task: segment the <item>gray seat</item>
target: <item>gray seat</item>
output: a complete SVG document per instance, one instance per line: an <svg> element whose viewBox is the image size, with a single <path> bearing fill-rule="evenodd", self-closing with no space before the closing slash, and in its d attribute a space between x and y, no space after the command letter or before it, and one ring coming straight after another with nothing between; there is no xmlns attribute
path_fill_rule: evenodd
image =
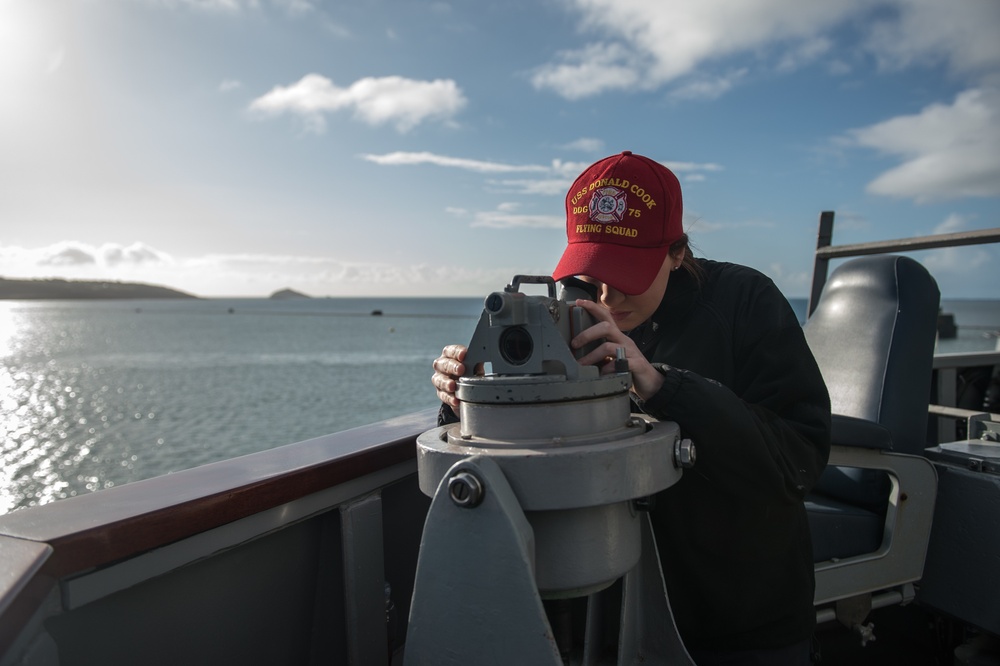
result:
<svg viewBox="0 0 1000 666"><path fill-rule="evenodd" d="M806 502L816 562L841 562L855 558L882 559L888 568L894 538L917 538L915 546L907 541L906 548L920 547L922 526L914 534L904 522L907 498L915 494L922 512L928 500L932 510L935 479L933 467L923 459L909 460L921 454L925 446L927 413L940 293L935 280L919 262L899 255L866 256L844 263L830 276L816 308L803 329L828 386L833 414L831 462ZM901 479L912 469L914 476L904 489ZM919 568L912 562L908 570L922 569L923 552L919 552ZM817 569L817 600L820 596L819 565ZM893 556L912 558L912 554L897 552ZM929 531L930 515L924 520Z"/></svg>

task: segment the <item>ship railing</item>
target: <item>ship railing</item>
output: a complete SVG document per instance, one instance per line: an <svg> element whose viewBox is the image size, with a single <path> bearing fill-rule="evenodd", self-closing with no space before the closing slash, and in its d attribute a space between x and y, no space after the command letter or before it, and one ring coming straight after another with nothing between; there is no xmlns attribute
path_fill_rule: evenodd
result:
<svg viewBox="0 0 1000 666"><path fill-rule="evenodd" d="M386 625L390 618L404 635L422 522L429 503L416 486L416 436L435 425L436 410L430 409L346 431L0 515L0 666L66 663L64 654L86 654L95 663L179 663L184 655L199 655L198 663L275 663L293 661L387 664Z"/></svg>
<svg viewBox="0 0 1000 666"><path fill-rule="evenodd" d="M824 211L820 215L812 280L807 312L812 315L827 280L831 260L858 256L996 243L1000 242L1000 228L995 228L854 244L832 245L835 211ZM935 354L933 368L937 376L935 394L929 397L929 412L936 420L936 442L947 442L955 440L959 431L959 424L971 418L982 418L983 411L958 409L958 377L963 370L979 367L992 367L1000 365L1000 346L996 351L989 351ZM1000 415L984 415L1000 421Z"/></svg>
<svg viewBox="0 0 1000 666"><path fill-rule="evenodd" d="M820 216L811 290L809 299L808 312L810 316L815 308L827 279L830 260L834 259L868 255L983 244L1000 242L1000 228L994 228L970 231L855 244L832 245L835 211L823 211Z"/></svg>
<svg viewBox="0 0 1000 666"><path fill-rule="evenodd" d="M1000 421L1000 415L987 412L956 407L959 403L958 387L960 373L965 369L1000 366L1000 351L990 352L946 353L934 355L933 368L937 376L935 401L929 404L929 414L937 419L936 442L952 442L959 436L959 425L965 423L964 434L969 438L974 430L968 426L973 421L982 419L996 421Z"/></svg>

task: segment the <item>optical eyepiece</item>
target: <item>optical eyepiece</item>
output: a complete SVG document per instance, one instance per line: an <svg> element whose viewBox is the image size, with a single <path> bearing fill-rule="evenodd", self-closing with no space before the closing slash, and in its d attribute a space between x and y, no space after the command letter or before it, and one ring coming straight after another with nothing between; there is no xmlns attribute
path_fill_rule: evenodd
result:
<svg viewBox="0 0 1000 666"><path fill-rule="evenodd" d="M506 304L506 299L504 294L499 292L493 292L485 299L484 307L487 312L494 315L500 314L503 310Z"/></svg>

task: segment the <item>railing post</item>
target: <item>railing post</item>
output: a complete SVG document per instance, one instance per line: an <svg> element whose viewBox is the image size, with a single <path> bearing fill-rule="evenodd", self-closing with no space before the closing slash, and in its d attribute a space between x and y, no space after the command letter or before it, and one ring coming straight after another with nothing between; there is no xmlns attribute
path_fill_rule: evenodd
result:
<svg viewBox="0 0 1000 666"><path fill-rule="evenodd" d="M816 307L827 277L829 260L818 253L815 256L811 290L808 304L807 317L811 316ZM817 244L817 250L831 246L834 220L834 211L823 211L820 216Z"/></svg>
<svg viewBox="0 0 1000 666"><path fill-rule="evenodd" d="M348 661L351 666L388 664L388 645L386 629L386 614L381 495L377 493L360 500L342 505L340 509L343 556L344 591Z"/></svg>

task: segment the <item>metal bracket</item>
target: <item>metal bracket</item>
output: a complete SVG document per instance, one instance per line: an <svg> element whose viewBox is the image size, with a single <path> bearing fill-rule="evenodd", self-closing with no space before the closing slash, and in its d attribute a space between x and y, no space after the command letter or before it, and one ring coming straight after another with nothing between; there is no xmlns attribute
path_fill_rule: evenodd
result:
<svg viewBox="0 0 1000 666"><path fill-rule="evenodd" d="M535 583L534 572L534 534L499 466L489 458L474 455L453 465L438 486L427 517L418 562L406 644L405 666L427 664L437 666L476 664L549 664L560 666L562 662ZM473 476L481 487L478 506L457 499L448 486L465 485Z"/></svg>

